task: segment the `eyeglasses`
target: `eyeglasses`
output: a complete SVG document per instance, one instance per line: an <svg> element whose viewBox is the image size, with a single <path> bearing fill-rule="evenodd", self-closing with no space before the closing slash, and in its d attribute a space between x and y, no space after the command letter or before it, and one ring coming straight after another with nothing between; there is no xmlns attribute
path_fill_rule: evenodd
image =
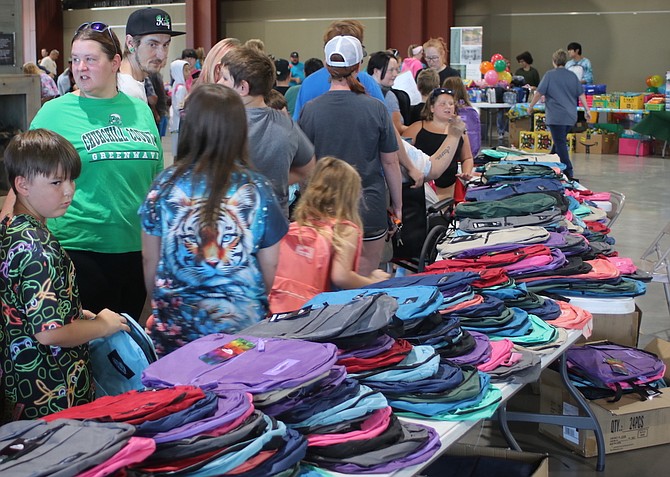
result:
<svg viewBox="0 0 670 477"><path fill-rule="evenodd" d="M431 101L433 101L438 97L443 94L447 94L453 96L455 96L454 95L453 91L445 88L435 88L431 93Z"/></svg>
<svg viewBox="0 0 670 477"><path fill-rule="evenodd" d="M75 32L75 36L84 31L88 29L101 33L107 31L110 38L114 46L115 51L118 55L119 52L116 45L116 42L112 34L111 27L103 22L85 22L78 27Z"/></svg>
<svg viewBox="0 0 670 477"><path fill-rule="evenodd" d="M424 58L428 61L436 61L440 59L440 56L427 56Z"/></svg>

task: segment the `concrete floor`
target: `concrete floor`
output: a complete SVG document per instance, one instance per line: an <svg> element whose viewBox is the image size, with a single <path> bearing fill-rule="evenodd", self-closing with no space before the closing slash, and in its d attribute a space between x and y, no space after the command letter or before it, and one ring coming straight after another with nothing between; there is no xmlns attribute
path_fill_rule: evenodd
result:
<svg viewBox="0 0 670 477"><path fill-rule="evenodd" d="M618 190L626 195L626 201L622 212L612 230L612 235L616 240L615 248L621 256L629 257L639 264L639 258L661 229L670 222L670 159L658 156L640 157L629 156L576 154L574 160L575 175L583 185L594 191ZM550 454L550 477L587 476L600 475L610 477L650 476L667 475L668 463L664 456L670 453L670 444L613 454L606 456L605 471L600 473L595 472L596 458L582 458L537 432L537 424L511 423L510 427L523 450ZM648 284L647 294L635 299L642 312L639 346L643 347L655 336L670 341L670 316L662 286L653 282ZM463 441L471 444L507 447L494 423L488 422L472 430ZM530 385L510 403L510 410L519 405L527 410L539 410L539 397Z"/></svg>

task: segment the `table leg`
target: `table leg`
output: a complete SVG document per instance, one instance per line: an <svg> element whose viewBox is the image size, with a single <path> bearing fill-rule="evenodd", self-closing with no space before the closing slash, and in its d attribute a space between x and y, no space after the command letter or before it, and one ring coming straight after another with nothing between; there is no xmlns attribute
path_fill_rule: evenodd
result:
<svg viewBox="0 0 670 477"><path fill-rule="evenodd" d="M604 438L603 433L594 414L586 400L570 381L567 372L567 361L564 354L559 357L559 367L561 378L566 389L573 398L577 401L578 405L588 416L571 416L521 412L508 412L504 406L499 409L496 416L499 421L499 425L504 437L510 446L516 450L520 449L511 433L508 426L507 421L531 422L552 424L556 425L574 427L581 429L592 430L595 435L598 453L596 467L597 472L603 472L605 468L605 455Z"/></svg>

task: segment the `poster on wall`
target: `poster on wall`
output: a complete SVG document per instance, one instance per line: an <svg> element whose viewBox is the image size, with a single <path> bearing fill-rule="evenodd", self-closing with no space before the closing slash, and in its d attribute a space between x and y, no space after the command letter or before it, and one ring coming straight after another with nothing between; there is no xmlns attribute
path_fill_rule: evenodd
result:
<svg viewBox="0 0 670 477"><path fill-rule="evenodd" d="M14 33L4 33L0 32L0 65L9 66L15 66L15 40Z"/></svg>
<svg viewBox="0 0 670 477"><path fill-rule="evenodd" d="M460 71L463 78L472 79L481 79L481 74L479 69L482 59L482 49L483 27L452 27L450 41L450 66Z"/></svg>

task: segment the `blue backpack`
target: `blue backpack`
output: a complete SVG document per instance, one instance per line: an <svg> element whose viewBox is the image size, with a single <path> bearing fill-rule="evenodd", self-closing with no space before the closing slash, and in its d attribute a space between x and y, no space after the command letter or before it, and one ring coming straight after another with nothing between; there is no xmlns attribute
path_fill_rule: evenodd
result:
<svg viewBox="0 0 670 477"><path fill-rule="evenodd" d="M374 288L368 289L359 289L343 290L332 292L322 292L311 299L305 306L321 307L325 305L343 305L362 297L384 293L396 299L398 306L395 316L402 320L409 320L420 319L438 311L443 306L444 298L437 287L416 285L412 286L378 289Z"/></svg>
<svg viewBox="0 0 670 477"><path fill-rule="evenodd" d="M131 332L120 331L110 336L93 340L89 344L93 377L96 389L96 397L119 395L128 391L145 389L141 379L142 372L153 362L158 359L152 342L142 327L132 318L128 314L123 313Z"/></svg>

